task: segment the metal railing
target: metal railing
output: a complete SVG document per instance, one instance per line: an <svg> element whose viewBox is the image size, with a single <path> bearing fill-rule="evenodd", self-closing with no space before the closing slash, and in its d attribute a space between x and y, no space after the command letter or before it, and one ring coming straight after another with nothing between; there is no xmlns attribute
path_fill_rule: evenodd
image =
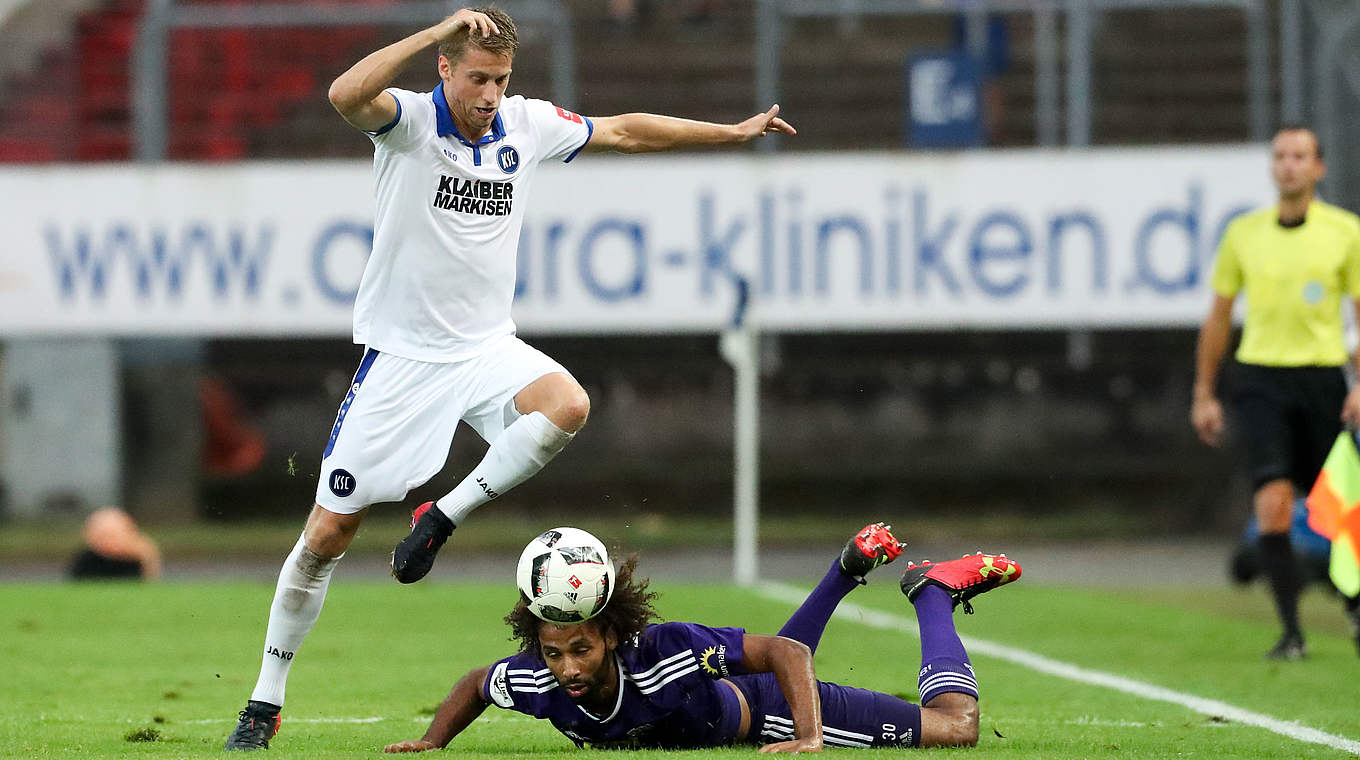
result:
<svg viewBox="0 0 1360 760"><path fill-rule="evenodd" d="M762 109L779 100L785 25L789 19L952 14L965 13L975 18L989 12L1028 13L1034 15L1035 51L1036 132L1040 146L1059 145L1058 59L1057 16L1065 14L1067 23L1066 46L1066 144L1078 146L1090 145L1092 104L1091 49L1094 15L1103 11L1145 9L1238 7L1246 16L1249 133L1254 141L1267 139L1271 123L1269 33L1264 0L835 0L757 0L755 108ZM777 140L762 140L761 150L776 150Z"/></svg>
<svg viewBox="0 0 1360 760"><path fill-rule="evenodd" d="M1323 191L1329 200L1354 210L1360 206L1360 149L1350 135L1360 115L1360 38L1360 5L1350 2L1284 0L1281 14L1290 18L1289 33L1293 37L1288 44L1296 49L1297 59L1282 67L1285 94L1289 95L1288 108L1281 109L1290 121L1313 121L1328 164L1328 176L1323 185ZM1313 51L1311 102L1304 74L1308 69L1305 51ZM1313 23L1306 26L1303 19L1305 6ZM1285 46L1284 27L1282 23L1282 50Z"/></svg>
<svg viewBox="0 0 1360 760"><path fill-rule="evenodd" d="M197 28L306 27L380 25L429 25L455 12L466 3L449 0L417 0L380 6L370 5L263 3L244 5L182 5L173 0L151 0L147 4L133 52L133 124L135 139L134 157L145 162L165 159L168 142L167 94L168 90L168 49L170 33L176 29ZM576 54L570 13L565 3L524 0L500 0L499 5L516 18L520 27L545 33L550 39L549 68L551 96L559 103L573 103L576 98Z"/></svg>
<svg viewBox="0 0 1360 760"><path fill-rule="evenodd" d="M1093 84L1092 38L1100 14L1112 11L1224 8L1241 10L1245 21L1247 136L1263 142L1277 123L1313 120L1328 153L1331 175L1326 188L1332 197L1352 207L1360 202L1360 149L1347 146L1345 125L1360 109L1360 5L1352 0L1278 0L1278 27L1273 31L1265 0L756 0L755 106L760 109L780 100L783 54L790 21L804 18L854 20L860 17L966 14L972 44L987 13L1029 14L1033 17L1035 132L1039 146L1088 145L1092 142ZM370 25L425 25L454 11L462 4L454 0L413 0L385 5L262 3L235 5L193 5L174 0L148 0L133 53L133 102L134 157L145 161L165 159L170 128L167 110L169 43L171 31L188 28L311 27ZM577 102L577 56L569 4L552 0L502 0L502 4L529 30L548 38L550 96L559 103ZM1278 32L1279 109L1271 98L1271 36ZM760 150L777 150L778 138L760 141Z"/></svg>

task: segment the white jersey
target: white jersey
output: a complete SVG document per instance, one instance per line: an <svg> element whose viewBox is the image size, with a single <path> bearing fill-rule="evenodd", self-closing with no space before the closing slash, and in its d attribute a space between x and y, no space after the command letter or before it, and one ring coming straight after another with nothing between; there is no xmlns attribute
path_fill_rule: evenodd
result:
<svg viewBox="0 0 1360 760"><path fill-rule="evenodd" d="M474 356L491 340L514 333L511 308L516 277L516 254L530 184L541 160L572 160L594 133L590 120L543 101L514 96L503 98L489 134L472 144L456 130L441 86L426 94L389 87L399 106L394 122L370 135L375 145L376 203L373 248L362 277L354 309L354 342L419 362L451 362Z"/></svg>

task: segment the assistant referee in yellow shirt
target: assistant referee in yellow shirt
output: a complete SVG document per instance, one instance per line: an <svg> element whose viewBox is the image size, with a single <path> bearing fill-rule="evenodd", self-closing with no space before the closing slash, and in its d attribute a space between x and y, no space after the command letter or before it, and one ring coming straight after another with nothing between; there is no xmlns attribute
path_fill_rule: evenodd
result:
<svg viewBox="0 0 1360 760"><path fill-rule="evenodd" d="M1259 549L1285 632L1266 656L1273 659L1301 659L1306 653L1298 618L1299 579L1289 538L1295 494L1309 491L1342 425L1360 423L1360 389L1348 392L1343 368L1348 360L1343 331L1341 299L1348 296L1360 314L1360 217L1315 199L1315 185L1325 174L1321 147L1311 129L1290 126L1280 130L1272 141L1272 175L1278 190L1277 204L1239 217L1228 226L1218 251L1210 283L1216 295L1199 334L1191 421L1203 442L1219 446L1223 431L1223 409L1216 395L1218 369L1229 344L1233 303L1239 292L1247 296L1247 311L1233 375L1233 401L1247 453L1259 533Z"/></svg>

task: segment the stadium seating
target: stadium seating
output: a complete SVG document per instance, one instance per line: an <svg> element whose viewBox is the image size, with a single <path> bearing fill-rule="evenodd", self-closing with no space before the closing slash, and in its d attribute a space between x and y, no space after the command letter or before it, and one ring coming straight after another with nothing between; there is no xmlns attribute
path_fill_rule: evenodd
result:
<svg viewBox="0 0 1360 760"><path fill-rule="evenodd" d="M324 86L340 67L377 43L376 29L365 27L324 30L298 29L181 29L171 35L167 101L171 127L168 154L171 159L230 160L256 155L251 143L288 118L290 110L302 101L324 99ZM0 117L0 160L15 162L127 160L133 158L132 97L129 74L143 0L113 0L79 18L73 46L46 51L39 73L6 84L13 106ZM222 4L240 4L243 0L197 0Z"/></svg>
<svg viewBox="0 0 1360 760"><path fill-rule="evenodd" d="M407 30L365 26L324 28L181 29L172 33L167 101L171 123L168 155L175 160L366 156L369 147L335 117L324 97L327 83L351 61ZM1092 132L1097 143L1234 142L1246 138L1245 35L1240 12L1201 8L1169 11L1121 11L1104 14L1093 45L1097 99ZM578 58L577 110L591 114L646 110L721 120L743 119L754 109L754 0L731 0L715 22L692 24L679 8L657 4L646 23L624 31L608 23L603 0L573 2ZM947 47L951 38L946 15L791 23L784 53L781 102L801 133L790 149L892 148L903 145L903 61L910 52ZM0 162L129 160L134 154L129 69L144 0L108 0L76 21L75 43L52 46L32 74L3 83L11 106L0 113ZM1001 145L1026 145L1035 142L1032 20L1027 13L1010 14L1011 64L1000 80L1004 105L995 138ZM527 30L513 85L518 92L549 94L545 37ZM432 86L433 72L413 66L397 84L425 90ZM240 5L246 0L181 0L197 4ZM376 5L399 0L347 0Z"/></svg>

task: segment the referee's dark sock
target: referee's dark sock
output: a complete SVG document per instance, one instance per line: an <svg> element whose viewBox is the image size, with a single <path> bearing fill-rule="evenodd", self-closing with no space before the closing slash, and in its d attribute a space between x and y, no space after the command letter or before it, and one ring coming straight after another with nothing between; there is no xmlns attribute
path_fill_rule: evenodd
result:
<svg viewBox="0 0 1360 760"><path fill-rule="evenodd" d="M1279 616L1286 633L1300 633L1298 614L1299 581L1297 575L1297 568L1288 533L1261 533L1258 540L1263 568L1269 578Z"/></svg>

